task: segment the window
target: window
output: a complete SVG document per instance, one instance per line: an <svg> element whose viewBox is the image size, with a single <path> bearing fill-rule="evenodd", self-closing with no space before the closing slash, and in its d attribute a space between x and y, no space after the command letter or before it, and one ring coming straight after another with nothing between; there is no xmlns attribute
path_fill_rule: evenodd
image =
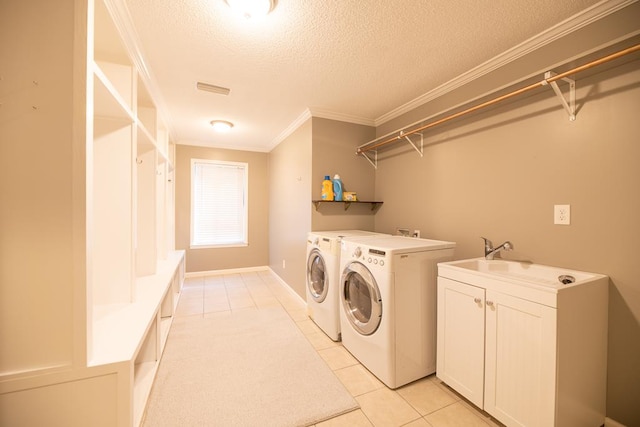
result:
<svg viewBox="0 0 640 427"><path fill-rule="evenodd" d="M232 162L192 159L191 164L192 174L191 187L192 191L191 204L191 247L244 246L248 244L247 233L248 201L248 164Z"/></svg>

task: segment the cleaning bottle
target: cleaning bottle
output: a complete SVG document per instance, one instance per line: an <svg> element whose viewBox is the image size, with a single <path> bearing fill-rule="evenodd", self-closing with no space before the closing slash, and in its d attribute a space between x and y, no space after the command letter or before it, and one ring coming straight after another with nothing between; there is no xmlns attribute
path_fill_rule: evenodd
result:
<svg viewBox="0 0 640 427"><path fill-rule="evenodd" d="M343 199L343 185L340 176L336 174L333 179L333 187L334 199L337 201L342 201Z"/></svg>
<svg viewBox="0 0 640 427"><path fill-rule="evenodd" d="M329 176L328 175L324 177L324 181L322 182L322 186L321 199L324 201L334 201L333 184Z"/></svg>

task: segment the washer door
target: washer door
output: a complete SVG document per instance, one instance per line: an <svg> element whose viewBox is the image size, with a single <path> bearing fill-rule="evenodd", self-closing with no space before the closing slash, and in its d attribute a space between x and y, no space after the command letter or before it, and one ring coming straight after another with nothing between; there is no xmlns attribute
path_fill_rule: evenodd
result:
<svg viewBox="0 0 640 427"><path fill-rule="evenodd" d="M354 261L348 264L344 270L341 279L341 298L342 306L347 318L356 331L363 335L370 335L374 333L380 325L382 313L382 307L381 294L376 282L372 274L362 263Z"/></svg>
<svg viewBox="0 0 640 427"><path fill-rule="evenodd" d="M324 301L327 295L329 286L329 277L326 271L326 267L324 259L319 249L313 249L309 255L307 263L307 286L314 301L321 303Z"/></svg>

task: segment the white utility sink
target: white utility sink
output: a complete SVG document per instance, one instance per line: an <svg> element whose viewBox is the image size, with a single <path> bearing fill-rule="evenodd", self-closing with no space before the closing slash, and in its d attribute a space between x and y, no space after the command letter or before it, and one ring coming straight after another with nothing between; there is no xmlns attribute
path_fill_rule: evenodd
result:
<svg viewBox="0 0 640 427"><path fill-rule="evenodd" d="M438 275L465 283L474 283L497 290L505 290L515 287L519 287L529 293L533 292L554 295L563 290L605 278L602 274L590 273L545 265L526 262L512 261L497 259L490 260L483 258L474 258L457 261L443 262L438 264ZM546 302L555 301L555 296Z"/></svg>
<svg viewBox="0 0 640 427"><path fill-rule="evenodd" d="M600 276L596 274L531 263L505 260L488 260L481 258L458 261L450 262L449 266L461 268L490 275L496 275L501 277L527 281L546 286L562 287L572 284L577 284Z"/></svg>

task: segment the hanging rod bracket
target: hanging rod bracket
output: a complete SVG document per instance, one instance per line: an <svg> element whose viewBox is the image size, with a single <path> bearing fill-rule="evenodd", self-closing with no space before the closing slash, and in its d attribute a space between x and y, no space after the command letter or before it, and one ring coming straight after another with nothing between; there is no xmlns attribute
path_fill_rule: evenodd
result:
<svg viewBox="0 0 640 427"><path fill-rule="evenodd" d="M450 112L454 107L445 110L420 120L401 129L413 128L413 131L405 132L406 136L420 132L477 111L481 109L501 102L546 85L551 86L569 115L569 120L574 121L576 117L575 98L575 81L567 77L632 53L640 51L640 43L619 51L558 74L551 71L547 72L544 79L478 104L471 105L477 98L456 106L465 109L434 120L440 113ZM361 154L367 151L371 151L390 144L396 143L404 138L398 134L398 129L359 146L356 153ZM561 93L557 84L558 79L569 83L569 102Z"/></svg>
<svg viewBox="0 0 640 427"><path fill-rule="evenodd" d="M361 155L375 168L373 169L377 169L378 158L377 157L378 152L377 150L373 150L374 154L373 159L363 151L358 150L356 153Z"/></svg>
<svg viewBox="0 0 640 427"><path fill-rule="evenodd" d="M576 121L575 96L575 80L565 77L560 80L562 80L569 84L569 103L566 99L562 93L556 81L557 80L550 81L548 80L557 75L558 74L552 71L547 71L544 76L543 85L550 85L557 97L560 101L562 105L567 112L569 116L570 121Z"/></svg>
<svg viewBox="0 0 640 427"><path fill-rule="evenodd" d="M408 142L414 149L414 150L420 154L420 157L423 157L423 134L421 133L414 133L411 135L419 135L420 137L420 147L419 149L416 145L407 134L405 134L403 130L401 130L398 135L398 139L405 138Z"/></svg>

